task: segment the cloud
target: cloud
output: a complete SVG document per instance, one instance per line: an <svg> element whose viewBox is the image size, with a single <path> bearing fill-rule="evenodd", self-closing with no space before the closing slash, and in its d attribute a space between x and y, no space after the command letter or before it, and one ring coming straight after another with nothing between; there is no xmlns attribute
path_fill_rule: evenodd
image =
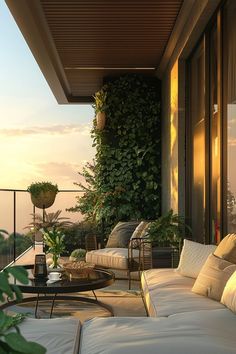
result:
<svg viewBox="0 0 236 354"><path fill-rule="evenodd" d="M0 129L0 135L7 137L16 137L35 135L61 135L80 134L86 136L90 136L91 126L91 124L83 124L77 125L73 124L70 124L66 125L60 125L40 126L36 126L25 128L27 127L19 128L8 128Z"/></svg>
<svg viewBox="0 0 236 354"><path fill-rule="evenodd" d="M42 179L47 180L53 180L53 182L58 183L60 188L60 185L71 185L72 188L74 182L84 182L84 179L77 172L82 170L82 164L80 165L71 163L63 162L46 162L44 163L40 163L34 164L35 167L37 171L38 175L42 176Z"/></svg>

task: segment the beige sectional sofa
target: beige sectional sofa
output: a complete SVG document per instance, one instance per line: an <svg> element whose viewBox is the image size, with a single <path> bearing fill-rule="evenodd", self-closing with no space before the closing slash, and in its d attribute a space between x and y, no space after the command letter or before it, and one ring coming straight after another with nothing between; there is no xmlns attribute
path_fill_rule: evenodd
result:
<svg viewBox="0 0 236 354"><path fill-rule="evenodd" d="M82 327L79 354L141 354L145 353L154 354L236 354L236 315L219 302L215 301L203 296L195 294L191 290L194 283L195 279L183 276L179 272L174 269L152 269L147 271L143 272L141 281L147 310L151 317L143 318L96 318L86 322Z"/></svg>
<svg viewBox="0 0 236 354"><path fill-rule="evenodd" d="M45 320L27 320L21 325L21 329L26 338L40 343L47 347L49 354L167 354L236 354L236 233L225 237L217 248L213 245L203 245L184 239L184 245L182 250L178 269L150 269L142 273L141 284L145 304L149 317L139 317L95 318L84 323L81 330L79 321L74 318Z"/></svg>
<svg viewBox="0 0 236 354"><path fill-rule="evenodd" d="M144 299L149 317L139 317L95 318L84 323L81 330L80 321L74 318L52 319L28 319L21 324L20 328L23 335L29 340L35 341L45 346L48 354L141 354L145 353L154 354L236 354L236 315L219 302L191 292L195 279L183 276L176 269L153 269L143 272L141 281Z"/></svg>

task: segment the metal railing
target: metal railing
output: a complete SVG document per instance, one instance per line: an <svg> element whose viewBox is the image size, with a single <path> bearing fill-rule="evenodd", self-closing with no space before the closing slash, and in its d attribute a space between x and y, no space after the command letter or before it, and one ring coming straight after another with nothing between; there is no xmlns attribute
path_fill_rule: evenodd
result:
<svg viewBox="0 0 236 354"><path fill-rule="evenodd" d="M0 269L1 269L21 256L30 246L28 239L23 237L27 232L25 228L32 220L32 213L43 213L42 209L38 209L32 204L29 191L22 189L0 189L0 229L8 231L8 235L1 232L0 241ZM62 210L62 216L70 217L71 221L75 222L83 219L82 216L77 213L68 213L65 209L73 206L77 203L75 197L84 192L81 190L73 190L65 189L59 191L53 206L47 209L47 213L58 210ZM31 244L31 248L35 245Z"/></svg>

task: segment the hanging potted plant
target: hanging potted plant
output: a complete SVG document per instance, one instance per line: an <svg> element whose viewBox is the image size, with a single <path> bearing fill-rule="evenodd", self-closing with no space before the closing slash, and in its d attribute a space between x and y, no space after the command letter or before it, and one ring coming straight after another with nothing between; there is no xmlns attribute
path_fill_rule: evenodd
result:
<svg viewBox="0 0 236 354"><path fill-rule="evenodd" d="M48 208L53 205L56 195L58 192L58 186L54 185L50 182L35 182L30 185L27 189L27 190L31 195L31 199L34 206L41 209L45 209Z"/></svg>
<svg viewBox="0 0 236 354"><path fill-rule="evenodd" d="M103 86L103 87L100 91L96 92L95 97L94 95L95 103L95 107L94 105L96 117L96 128L99 130L103 130L105 126L106 117L105 113L106 105L107 92L105 91L106 87L107 86Z"/></svg>

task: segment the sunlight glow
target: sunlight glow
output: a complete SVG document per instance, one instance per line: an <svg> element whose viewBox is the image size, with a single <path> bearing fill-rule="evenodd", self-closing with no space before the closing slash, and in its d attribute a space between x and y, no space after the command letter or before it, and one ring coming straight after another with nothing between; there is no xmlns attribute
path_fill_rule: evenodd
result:
<svg viewBox="0 0 236 354"><path fill-rule="evenodd" d="M171 178L170 182L171 184L170 188L171 192L171 208L176 212L178 212L178 139L177 135L178 127L178 59L174 65L171 71L170 96L171 109L170 124L170 137L171 167Z"/></svg>

